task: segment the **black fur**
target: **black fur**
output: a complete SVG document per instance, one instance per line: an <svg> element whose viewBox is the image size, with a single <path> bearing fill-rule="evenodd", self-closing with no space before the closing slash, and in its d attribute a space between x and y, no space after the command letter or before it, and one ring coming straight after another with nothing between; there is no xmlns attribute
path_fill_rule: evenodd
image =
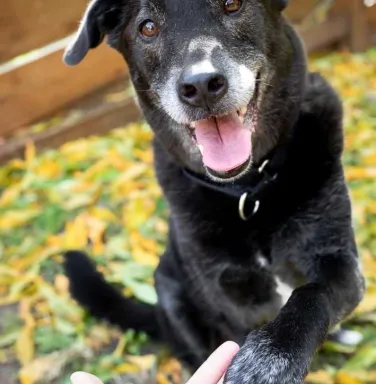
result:
<svg viewBox="0 0 376 384"><path fill-rule="evenodd" d="M89 308L93 316L102 318L125 329L136 329L141 332L146 332L154 338L159 338L160 334L158 325L155 321L156 315L155 307L125 297L115 288L107 283L96 269L94 264L82 253L75 251L70 251L65 254L65 260L64 264L65 270L70 279L70 291L73 297L85 307Z"/></svg>
<svg viewBox="0 0 376 384"><path fill-rule="evenodd" d="M121 297L79 253L68 253L66 266L74 297L95 315L126 328L146 331L161 336L181 359L195 369L225 340L235 340L242 345L225 378L226 384L302 384L315 351L331 329L348 315L360 301L364 290L352 225L350 201L341 163L343 146L342 107L337 95L320 75L307 73L304 53L299 39L280 13L288 2L280 0L244 0L242 12L233 19L220 15L219 0L147 0L98 0L85 17L81 32L66 54L67 63L76 63L84 57L89 47L98 45L97 27L92 34L86 25L97 25L99 14L91 11L101 8L102 14L114 8L121 9L120 22L106 29L110 44L119 49L128 62L141 107L156 136L154 147L157 176L171 210L168 245L155 274L158 303L154 308ZM260 70L262 84L259 89L261 101L257 111L258 127L252 140L253 152L250 167L257 167L276 145L288 141L287 156L272 192L265 196L256 215L246 223L239 218L237 202L218 192L205 188L186 176L181 168L186 167L205 176L199 151L192 149L184 120L188 118L192 121L207 117L208 112L181 106L181 114L174 120L163 100L162 89L170 78L172 65L183 69L200 55L200 50L191 51L188 46L198 33L220 39L221 50L213 50L212 58L223 63L230 58L247 67ZM142 42L138 35L138 24L149 17L159 21L162 32L152 41ZM277 284L283 282L295 289L285 306L277 289ZM236 183L246 185L249 181L249 169L232 180L216 180L222 183ZM237 105L236 95L225 100L229 111ZM223 104L210 114L222 112ZM158 320L158 330L154 326L154 315Z"/></svg>

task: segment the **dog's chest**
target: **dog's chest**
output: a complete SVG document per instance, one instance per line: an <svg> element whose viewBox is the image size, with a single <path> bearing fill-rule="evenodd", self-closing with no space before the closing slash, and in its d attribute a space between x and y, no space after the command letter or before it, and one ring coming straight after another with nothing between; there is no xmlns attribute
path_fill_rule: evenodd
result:
<svg viewBox="0 0 376 384"><path fill-rule="evenodd" d="M274 267L261 253L257 253L251 266L243 267L229 265L223 269L219 275L217 289L213 291L213 299L216 304L216 308L220 311L223 317L226 318L230 328L235 329L251 329L275 318L280 310L290 297L294 289L298 284L294 278L293 274L286 273L285 268L278 267Z"/></svg>
<svg viewBox="0 0 376 384"><path fill-rule="evenodd" d="M289 299L293 291L299 284L296 275L291 267L292 266L288 267L284 264L276 266L271 265L267 258L259 251L255 258L257 264L261 269L262 271L266 271L269 273L274 285L274 291L279 297L281 302L281 306L285 305Z"/></svg>

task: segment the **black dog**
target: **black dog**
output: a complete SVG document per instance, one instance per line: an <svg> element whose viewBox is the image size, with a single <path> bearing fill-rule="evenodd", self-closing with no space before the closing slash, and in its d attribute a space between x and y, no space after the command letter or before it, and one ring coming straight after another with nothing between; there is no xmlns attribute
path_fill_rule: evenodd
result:
<svg viewBox="0 0 376 384"><path fill-rule="evenodd" d="M85 256L77 252L67 253L66 264L73 296L94 314L120 326L147 332L166 341L180 358L194 368L200 365L216 347L226 340L236 340L243 345L226 376L225 383L287 384L302 383L316 349L332 329L352 311L362 298L364 287L352 226L350 201L341 163L343 146L342 107L336 93L320 75L307 73L305 55L300 40L280 12L287 6L287 0L96 0L91 3L75 39L66 52L65 61L71 65L76 64L107 35L109 44L121 52L128 64L140 105L155 134L154 150L157 175L171 210L168 246L155 275L159 301L155 307L124 298L100 276Z"/></svg>

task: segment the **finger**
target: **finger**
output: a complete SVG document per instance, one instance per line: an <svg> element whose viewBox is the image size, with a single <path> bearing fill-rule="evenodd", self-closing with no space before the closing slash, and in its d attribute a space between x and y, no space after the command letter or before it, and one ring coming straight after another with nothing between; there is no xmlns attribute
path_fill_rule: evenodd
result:
<svg viewBox="0 0 376 384"><path fill-rule="evenodd" d="M218 382L224 374L231 362L233 358L239 350L239 346L233 342L227 342L217 349L208 359L198 370L188 382L187 384L217 384Z"/></svg>
<svg viewBox="0 0 376 384"><path fill-rule="evenodd" d="M88 373L82 372L75 372L71 377L71 383L74 384L103 384L101 380L100 380L96 377Z"/></svg>

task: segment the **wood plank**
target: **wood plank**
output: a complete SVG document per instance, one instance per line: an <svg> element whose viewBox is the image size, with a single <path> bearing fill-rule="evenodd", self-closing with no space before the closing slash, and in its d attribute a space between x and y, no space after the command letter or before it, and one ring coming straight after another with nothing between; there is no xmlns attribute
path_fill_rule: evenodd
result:
<svg viewBox="0 0 376 384"><path fill-rule="evenodd" d="M315 6L319 4L320 0L293 0L295 1L291 1L290 5L286 9L285 13L289 20L295 23L299 23L302 19L308 15L310 11L312 11Z"/></svg>
<svg viewBox="0 0 376 384"><path fill-rule="evenodd" d="M0 23L0 63L3 63L19 55L38 48L65 37L73 33L76 29L81 16L86 8L87 0L66 0L62 3L58 3L53 0L1 0Z"/></svg>
<svg viewBox="0 0 376 384"><path fill-rule="evenodd" d="M74 32L77 27L80 18L84 11L87 4L87 0L64 0L64 6L58 6L54 0L2 0L2 6L0 14L0 64L16 56L48 44L53 41L58 40ZM293 0L285 12L291 21L297 22L301 20L320 0ZM349 11L348 0L336 0L335 11ZM371 18L376 20L376 6L370 8Z"/></svg>
<svg viewBox="0 0 376 384"><path fill-rule="evenodd" d="M25 149L28 142L33 141L38 151L47 148L55 148L69 141L88 136L104 134L113 129L141 119L141 112L132 99L123 97L116 97L114 101L105 101L105 96L113 91L119 91L126 88L118 84L97 92L81 100L74 105L72 109L68 109L64 112L60 123L56 126L46 131L8 140L0 148L0 165L14 158L23 158Z"/></svg>
<svg viewBox="0 0 376 384"><path fill-rule="evenodd" d="M0 137L5 137L16 130L28 126L34 122L52 114L74 101L115 80L123 80L127 72L122 56L104 44L101 47L89 53L88 57L77 67L68 67L63 64L62 59L63 52L59 50L48 55L39 60L30 63L0 75Z"/></svg>
<svg viewBox="0 0 376 384"><path fill-rule="evenodd" d="M367 14L368 20L370 24L376 24L376 5L373 6L369 8L368 7Z"/></svg>
<svg viewBox="0 0 376 384"><path fill-rule="evenodd" d="M368 44L369 33L368 26L368 19L366 13L367 8L365 6L362 1L356 0L352 0L351 9L352 16L350 46L352 50L356 52L360 52L366 49Z"/></svg>
<svg viewBox="0 0 376 384"><path fill-rule="evenodd" d="M305 42L306 48L308 52L310 52L322 49L338 42L345 38L349 35L350 31L350 24L346 18L341 16L333 16L326 21L321 24L317 25L306 31L301 34Z"/></svg>
<svg viewBox="0 0 376 384"><path fill-rule="evenodd" d="M333 12L334 14L338 14L351 13L351 1L353 0L336 0L334 5ZM363 0L359 0L359 2L363 2Z"/></svg>

